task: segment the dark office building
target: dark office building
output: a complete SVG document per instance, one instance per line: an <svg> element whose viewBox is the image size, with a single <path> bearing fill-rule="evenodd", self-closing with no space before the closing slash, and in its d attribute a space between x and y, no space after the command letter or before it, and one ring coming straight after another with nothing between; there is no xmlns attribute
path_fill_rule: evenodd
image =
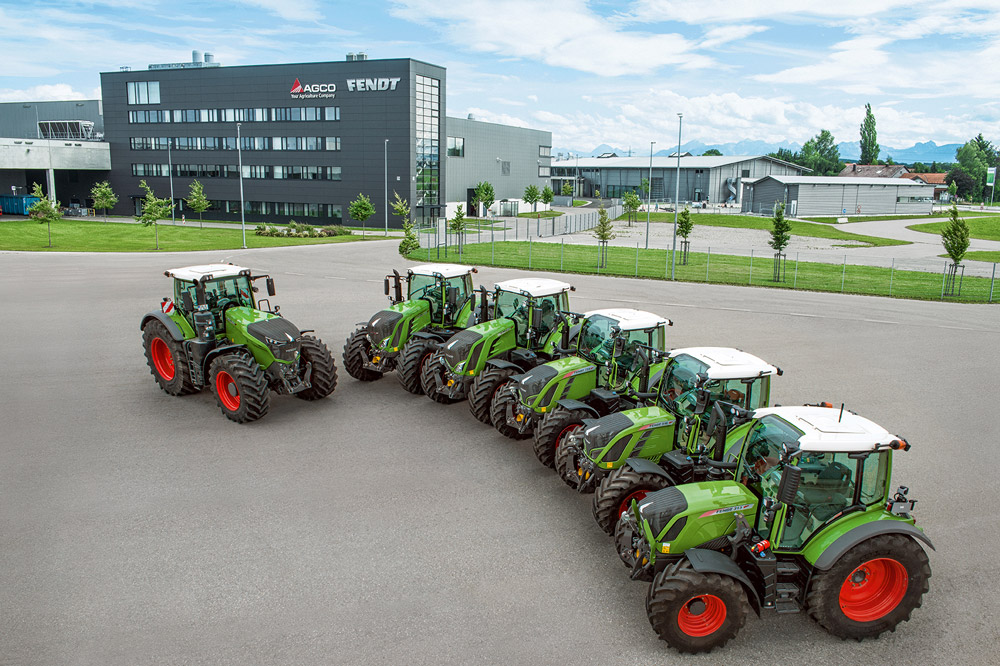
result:
<svg viewBox="0 0 1000 666"><path fill-rule="evenodd" d="M192 181L199 180L212 204L205 217L240 220L241 174L246 222L281 223L293 219L314 224L350 223L348 205L361 193L369 197L379 213L366 224L383 226L386 194L391 203L394 191L409 202L417 220L444 215L444 171L442 167L442 140L445 135L445 68L409 59L380 60L350 59L338 62L225 67L153 66L149 69L101 73L105 139L111 148L111 182L120 199L116 214L134 215L144 195L139 184L144 179L159 197L169 197L171 172L177 213L193 217L184 200ZM389 215L389 225L399 227L399 219Z"/></svg>

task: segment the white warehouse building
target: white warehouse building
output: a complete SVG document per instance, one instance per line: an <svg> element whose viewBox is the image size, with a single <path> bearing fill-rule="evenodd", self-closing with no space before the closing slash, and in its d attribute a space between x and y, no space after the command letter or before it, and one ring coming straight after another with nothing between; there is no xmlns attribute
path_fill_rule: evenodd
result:
<svg viewBox="0 0 1000 666"><path fill-rule="evenodd" d="M926 215L930 213L933 202L934 186L902 178L864 178L787 175L770 175L764 177L743 181L742 208L744 212L771 214L776 203L784 203L787 215L801 217L822 215L826 216L900 214Z"/></svg>

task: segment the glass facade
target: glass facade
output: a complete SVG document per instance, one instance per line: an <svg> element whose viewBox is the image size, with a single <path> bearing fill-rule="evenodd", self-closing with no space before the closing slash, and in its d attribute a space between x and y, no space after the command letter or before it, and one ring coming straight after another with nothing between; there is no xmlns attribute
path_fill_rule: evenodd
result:
<svg viewBox="0 0 1000 666"><path fill-rule="evenodd" d="M268 122L287 122L340 121L340 107L280 107L208 109L181 109L158 111L129 111L129 124L163 123ZM158 82L149 82L149 86L155 86L155 102L131 102L132 94L130 86L129 104L159 103L159 93ZM154 91L151 87L147 98L140 95L148 95L141 90L136 91L137 99L151 99Z"/></svg>
<svg viewBox="0 0 1000 666"><path fill-rule="evenodd" d="M440 109L440 81L429 77L417 75L415 95L416 127L416 206L436 206L440 204Z"/></svg>
<svg viewBox="0 0 1000 666"><path fill-rule="evenodd" d="M342 166L301 166L243 165L243 177L247 179L313 180L342 181ZM173 176L178 177L201 178L239 178L239 166L234 164L225 165L211 164L178 164L173 165ZM132 163L132 175L137 177L150 176L159 176L166 177L170 175L169 164L150 164Z"/></svg>

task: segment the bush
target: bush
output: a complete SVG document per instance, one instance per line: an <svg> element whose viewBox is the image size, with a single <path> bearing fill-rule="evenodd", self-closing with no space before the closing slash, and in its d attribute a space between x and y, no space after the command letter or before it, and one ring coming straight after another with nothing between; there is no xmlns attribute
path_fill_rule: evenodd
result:
<svg viewBox="0 0 1000 666"><path fill-rule="evenodd" d="M255 227L254 233L259 236L297 238L312 238L333 237L352 234L352 232L341 225L333 225L317 228L311 225L296 222L292 219L286 227L282 228L260 224Z"/></svg>

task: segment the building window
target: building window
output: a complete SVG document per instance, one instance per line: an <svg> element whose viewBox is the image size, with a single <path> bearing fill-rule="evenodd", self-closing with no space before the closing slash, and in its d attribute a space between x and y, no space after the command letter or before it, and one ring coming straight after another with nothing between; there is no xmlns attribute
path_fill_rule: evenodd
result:
<svg viewBox="0 0 1000 666"><path fill-rule="evenodd" d="M416 177L416 200L413 205L419 207L440 205L440 82L430 77L417 75L415 83L414 102L416 121L415 169Z"/></svg>
<svg viewBox="0 0 1000 666"><path fill-rule="evenodd" d="M325 149L328 151L337 151L341 150L341 137L325 137Z"/></svg>
<svg viewBox="0 0 1000 666"><path fill-rule="evenodd" d="M743 169L741 172L741 177L746 178L750 177L750 169Z"/></svg>
<svg viewBox="0 0 1000 666"><path fill-rule="evenodd" d="M340 121L340 106L334 107L324 107L324 120L329 121Z"/></svg>
<svg viewBox="0 0 1000 666"><path fill-rule="evenodd" d="M137 104L159 104L160 100L159 81L153 81L149 82L142 81L138 82L127 82L127 92L128 104L132 105Z"/></svg>
<svg viewBox="0 0 1000 666"><path fill-rule="evenodd" d="M551 146L539 146L539 157L551 157Z"/></svg>
<svg viewBox="0 0 1000 666"><path fill-rule="evenodd" d="M511 165L510 161L501 161L501 176L509 176L511 169Z"/></svg>
<svg viewBox="0 0 1000 666"><path fill-rule="evenodd" d="M543 166L539 165L538 170L538 176L541 178L547 178L551 176L551 169L547 166Z"/></svg>
<svg viewBox="0 0 1000 666"><path fill-rule="evenodd" d="M460 137L447 137L447 157L465 157L464 142L464 138Z"/></svg>

